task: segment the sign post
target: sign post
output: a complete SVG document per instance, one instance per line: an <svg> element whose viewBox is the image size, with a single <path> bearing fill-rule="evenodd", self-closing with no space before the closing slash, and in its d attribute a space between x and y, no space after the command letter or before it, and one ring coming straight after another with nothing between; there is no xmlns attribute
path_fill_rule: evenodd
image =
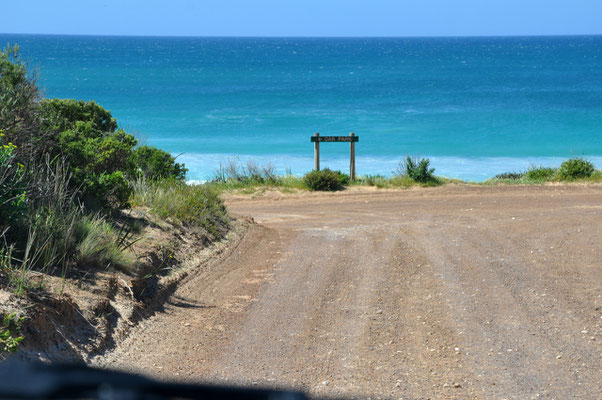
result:
<svg viewBox="0 0 602 400"><path fill-rule="evenodd" d="M319 150L319 142L350 142L350 179L354 181L356 177L355 158L355 142L359 142L359 137L354 135L356 134L352 132L347 136L322 136L321 137L319 133L315 133L314 136L310 137L311 140L314 144L314 168L316 171L320 171Z"/></svg>
<svg viewBox="0 0 602 400"><path fill-rule="evenodd" d="M315 133L314 135L316 139L314 143L314 168L317 172L318 171L320 170L319 151L319 144L320 142L319 137L320 133Z"/></svg>
<svg viewBox="0 0 602 400"><path fill-rule="evenodd" d="M352 139L350 142L350 177L351 181L355 181L355 143ZM351 132L349 137L355 137L355 133Z"/></svg>

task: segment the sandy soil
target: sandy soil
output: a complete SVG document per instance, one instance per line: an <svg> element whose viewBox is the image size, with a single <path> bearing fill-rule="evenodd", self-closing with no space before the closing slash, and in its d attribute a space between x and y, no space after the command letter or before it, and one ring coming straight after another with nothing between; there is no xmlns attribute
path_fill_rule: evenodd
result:
<svg viewBox="0 0 602 400"><path fill-rule="evenodd" d="M140 324L114 352L96 360L96 365L142 372L161 378L211 382L253 384L297 388L319 396L364 396L393 398L578 399L602 399L602 186L506 186L494 187L449 186L429 189L322 194L296 197L272 195L257 199L231 198L227 204L233 213L254 218L256 224L223 255L196 272L178 289L165 311Z"/></svg>

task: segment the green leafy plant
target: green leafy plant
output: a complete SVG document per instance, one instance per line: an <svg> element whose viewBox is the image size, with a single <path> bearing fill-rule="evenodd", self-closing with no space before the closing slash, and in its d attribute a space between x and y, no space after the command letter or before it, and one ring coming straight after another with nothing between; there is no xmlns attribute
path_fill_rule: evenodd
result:
<svg viewBox="0 0 602 400"><path fill-rule="evenodd" d="M117 123L109 111L100 106L93 101L86 102L81 100L65 99L44 99L40 103L43 124L43 128L52 132L63 132L67 130L76 130L81 132L85 132L87 137L99 137L108 132L115 132L118 127Z"/></svg>
<svg viewBox="0 0 602 400"><path fill-rule="evenodd" d="M344 183L349 181L349 177L338 171L333 171L327 168L319 171L312 171L304 175L303 180L309 189L315 191L334 191L343 189Z"/></svg>
<svg viewBox="0 0 602 400"><path fill-rule="evenodd" d="M572 180L588 178L592 176L595 170L594 165L590 162L582 158L573 158L563 162L560 167L558 171L558 175L561 180Z"/></svg>
<svg viewBox="0 0 602 400"><path fill-rule="evenodd" d="M411 158L410 156L406 156L405 162L402 168L400 165L400 169L406 173L404 174L414 181L418 183L424 184L428 184L437 183L438 181L434 174L435 168L429 168L430 161L428 158L426 159Z"/></svg>
<svg viewBox="0 0 602 400"><path fill-rule="evenodd" d="M548 167L536 167L532 165L526 172L524 175L527 179L535 181L544 182L549 180L553 178L556 173L556 169Z"/></svg>
<svg viewBox="0 0 602 400"><path fill-rule="evenodd" d="M21 335L21 324L25 318L19 317L14 313L8 315L4 315L0 329L0 354L8 352L14 352L18 351L18 348L23 339Z"/></svg>
<svg viewBox="0 0 602 400"><path fill-rule="evenodd" d="M58 99L46 99L40 102L40 119L42 123L41 131L53 132L54 141L45 152L53 157L62 155L67 161L72 175L71 184L81 191L84 202L89 208L125 208L131 192L127 183L127 177L134 175L136 168L133 158L133 150L137 143L136 138L117 128L117 124L109 111L93 102Z"/></svg>
<svg viewBox="0 0 602 400"><path fill-rule="evenodd" d="M347 174L340 171L335 171L338 175L338 177L339 181L342 186L348 186L350 183L350 176Z"/></svg>
<svg viewBox="0 0 602 400"><path fill-rule="evenodd" d="M186 175L187 170L182 163L176 163L174 157L167 152L154 147L146 146L140 146L133 151L132 160L137 170L140 174L148 179L169 179L184 180Z"/></svg>

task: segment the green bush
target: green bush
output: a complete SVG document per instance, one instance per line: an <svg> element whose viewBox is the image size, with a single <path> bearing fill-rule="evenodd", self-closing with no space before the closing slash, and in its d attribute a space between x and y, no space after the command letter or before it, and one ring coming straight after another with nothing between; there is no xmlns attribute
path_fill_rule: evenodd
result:
<svg viewBox="0 0 602 400"><path fill-rule="evenodd" d="M69 130L75 130L81 132L86 132L86 137L100 137L109 132L115 132L118 127L117 123L109 111L100 106L93 101L86 102L81 100L65 99L43 99L40 103L40 109L42 117L42 128L54 133L63 132Z"/></svg>
<svg viewBox="0 0 602 400"><path fill-rule="evenodd" d="M175 158L167 152L154 147L146 146L140 146L135 149L132 155L132 160L139 174L149 179L169 179L184 180L188 170L181 164L175 162Z"/></svg>
<svg viewBox="0 0 602 400"><path fill-rule="evenodd" d="M524 174L523 172L506 172L495 175L494 179L514 180L518 180L522 178L523 178Z"/></svg>
<svg viewBox="0 0 602 400"><path fill-rule="evenodd" d="M558 175L561 180L571 180L582 179L591 177L595 170L594 165L590 162L582 158L575 158L564 161L561 165L558 171Z"/></svg>
<svg viewBox="0 0 602 400"><path fill-rule="evenodd" d="M19 150L14 154L18 163L27 164L27 160L38 159L42 155L50 140L47 134L39 129L38 105L39 93L35 77L27 73L27 67L20 57L18 45L13 47L8 46L5 50L0 51L0 127L5 135L4 144L13 143Z"/></svg>
<svg viewBox="0 0 602 400"><path fill-rule="evenodd" d="M528 179L536 181L547 181L553 178L556 173L556 169L548 167L544 167L540 166L540 167L531 166L524 175Z"/></svg>
<svg viewBox="0 0 602 400"><path fill-rule="evenodd" d="M51 155L62 155L68 162L72 176L72 184L80 190L85 203L90 208L124 208L128 206L127 201L131 194L126 178L135 174L135 167L132 151L138 142L134 137L117 128L117 124L109 112L95 103L71 100L52 99L42 101L40 106L43 123L43 128L55 133L54 147L48 150Z"/></svg>
<svg viewBox="0 0 602 400"><path fill-rule="evenodd" d="M422 159L418 160L417 158L413 159L408 155L405 160L405 174L414 181L418 183L425 184L434 183L438 182L437 178L434 175L435 168L429 168L430 160L428 159Z"/></svg>
<svg viewBox="0 0 602 400"><path fill-rule="evenodd" d="M350 176L347 174L340 171L335 171L338 175L339 181L342 186L348 186L350 182Z"/></svg>
<svg viewBox="0 0 602 400"><path fill-rule="evenodd" d="M92 101L64 99L44 99L40 101L35 79L28 77L26 65L19 57L18 47L0 51L0 127L4 129L4 137L1 144L13 143L16 147L13 158L26 169L46 156L66 158L71 175L70 184L81 193L80 198L88 209L118 209L127 207L131 191L127 181L142 174L152 179L184 179L186 171L183 164L175 163L175 159L168 153L152 147L142 146L136 149L137 139L121 130L109 111Z"/></svg>
<svg viewBox="0 0 602 400"><path fill-rule="evenodd" d="M40 101L36 82L14 47L0 52L0 285L19 294L26 292L33 283L29 279L31 271L66 275L70 267L110 267L129 271L135 262L127 247L127 236L116 230L109 213L90 214L91 209L102 208L107 211L128 206L133 188L129 181L142 175L154 180L173 179L168 182L155 181L150 203L155 212L163 217L205 226L218 235L226 232L223 228L228 222L226 209L214 190L207 187L188 187L182 181L187 170L166 152L147 146L136 148L137 139L120 129L109 111L93 102L55 99Z"/></svg>
<svg viewBox="0 0 602 400"><path fill-rule="evenodd" d="M132 192L129 182L126 178L125 174L121 171L116 171L109 173L102 173L98 175L92 175L84 181L84 199L91 208L102 208L106 207L113 208L125 208L130 206L129 202Z"/></svg>
<svg viewBox="0 0 602 400"><path fill-rule="evenodd" d="M343 189L344 185L344 182L349 182L349 177L338 171L333 171L327 168L319 171L312 171L304 175L303 179L308 188L315 191L334 191Z"/></svg>

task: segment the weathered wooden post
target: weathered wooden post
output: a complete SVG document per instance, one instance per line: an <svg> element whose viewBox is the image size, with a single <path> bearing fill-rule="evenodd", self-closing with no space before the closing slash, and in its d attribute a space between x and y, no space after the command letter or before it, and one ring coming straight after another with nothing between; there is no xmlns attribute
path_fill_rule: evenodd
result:
<svg viewBox="0 0 602 400"><path fill-rule="evenodd" d="M320 169L320 162L319 157L320 159L319 150L319 140L320 139L316 139L314 143L314 169L317 171L321 170ZM318 138L320 134L315 132L314 137Z"/></svg>
<svg viewBox="0 0 602 400"><path fill-rule="evenodd" d="M351 138L350 145L350 177L351 181L355 180L356 171L355 166L355 142ZM351 137L355 136L355 133L351 132L350 135Z"/></svg>

